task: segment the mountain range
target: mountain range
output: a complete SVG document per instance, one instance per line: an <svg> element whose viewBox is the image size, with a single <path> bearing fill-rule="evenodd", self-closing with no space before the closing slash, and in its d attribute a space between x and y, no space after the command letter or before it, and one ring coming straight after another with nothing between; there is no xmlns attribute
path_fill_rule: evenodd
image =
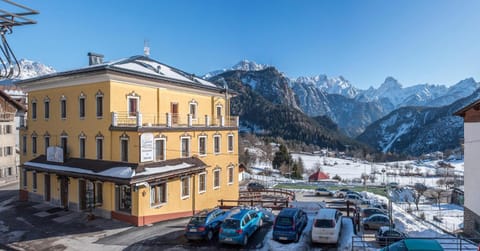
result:
<svg viewBox="0 0 480 251"><path fill-rule="evenodd" d="M421 84L405 87L393 77L386 77L385 81L377 88L371 87L365 90L357 88L342 76L332 77L324 75L290 78L274 67L246 60L242 60L230 68L213 71L203 76L222 87L225 82L240 95L232 100L232 113L241 115L241 129L275 137L281 137L293 141L343 149L347 147L364 148L366 144L380 151L417 155L432 151L449 149L457 147L463 134L463 119L451 116L454 111L480 97L478 89L480 84L472 78L467 78L449 87L443 85ZM34 61L22 59L20 63L22 69L18 79L23 79L56 72L53 68ZM2 81L3 85L11 84L11 81Z"/></svg>

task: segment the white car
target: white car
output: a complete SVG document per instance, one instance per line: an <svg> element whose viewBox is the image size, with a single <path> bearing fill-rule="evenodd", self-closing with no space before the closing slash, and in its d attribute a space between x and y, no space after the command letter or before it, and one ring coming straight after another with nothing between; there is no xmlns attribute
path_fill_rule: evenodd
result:
<svg viewBox="0 0 480 251"><path fill-rule="evenodd" d="M312 243L322 243L337 244L339 239L340 234L342 225L342 214L338 209L321 208L317 214L314 219L311 231L311 239Z"/></svg>
<svg viewBox="0 0 480 251"><path fill-rule="evenodd" d="M356 205L365 204L366 204L366 201L360 196L356 194L346 194L344 198L345 201Z"/></svg>

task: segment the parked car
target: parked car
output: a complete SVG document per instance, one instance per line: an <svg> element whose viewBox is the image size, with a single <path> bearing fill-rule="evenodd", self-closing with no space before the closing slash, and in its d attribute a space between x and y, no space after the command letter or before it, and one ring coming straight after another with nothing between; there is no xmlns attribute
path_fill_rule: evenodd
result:
<svg viewBox="0 0 480 251"><path fill-rule="evenodd" d="M311 239L312 243L332 243L337 244L339 239L340 234L342 225L342 214L338 209L333 209L323 208L325 209L320 209L314 219L311 231Z"/></svg>
<svg viewBox="0 0 480 251"><path fill-rule="evenodd" d="M365 230L370 229L378 229L382 226L390 226L390 218L387 216L383 214L374 214L362 220L362 224ZM391 225L394 227L394 224Z"/></svg>
<svg viewBox="0 0 480 251"><path fill-rule="evenodd" d="M381 226L375 235L376 241L382 246L390 244L404 239L408 236L406 234L398 230L390 228L389 226Z"/></svg>
<svg viewBox="0 0 480 251"><path fill-rule="evenodd" d="M381 249L381 251L426 251L424 250L433 251L442 251L444 250L437 240L431 239L420 239L408 238L394 243Z"/></svg>
<svg viewBox="0 0 480 251"><path fill-rule="evenodd" d="M356 205L361 205L359 204L365 203L365 200L360 196L356 194L349 194L347 193L344 198L345 201Z"/></svg>
<svg viewBox="0 0 480 251"><path fill-rule="evenodd" d="M350 189L346 188L342 188L342 189L335 191L334 195L332 196L340 198L344 198L348 191L350 191Z"/></svg>
<svg viewBox="0 0 480 251"><path fill-rule="evenodd" d="M315 189L315 195L318 196L332 196L333 194L333 192L328 190L328 189L322 187L318 187L320 188Z"/></svg>
<svg viewBox="0 0 480 251"><path fill-rule="evenodd" d="M207 209L201 211L193 216L192 216L185 229L184 236L189 240L200 240L205 239L210 240L215 236L213 235L219 232L220 226L227 214L227 212L223 210L219 209Z"/></svg>
<svg viewBox="0 0 480 251"><path fill-rule="evenodd" d="M388 209L388 208L387 204L383 203L381 203L375 202L377 203L373 203L372 202L371 207L376 208L387 211Z"/></svg>
<svg viewBox="0 0 480 251"><path fill-rule="evenodd" d="M273 233L272 235L274 240L288 240L288 241L292 240L296 242L300 239L301 234L308 222L308 218L306 214L302 209L296 208L283 208L278 215L275 220L273 227Z"/></svg>
<svg viewBox="0 0 480 251"><path fill-rule="evenodd" d="M223 243L232 244L239 244L244 246L248 244L248 239L257 229L261 227L263 223L262 219L263 213L255 209L251 208L233 208L230 213L225 219L221 225L219 233L219 242Z"/></svg>
<svg viewBox="0 0 480 251"><path fill-rule="evenodd" d="M367 218L371 216L371 215L378 214L382 214L387 215L387 211L381 210L383 209L373 208L362 208L360 212L360 216L363 218Z"/></svg>
<svg viewBox="0 0 480 251"><path fill-rule="evenodd" d="M360 197L364 199L364 197L361 193L354 191L346 191L346 195L350 194L354 194L359 196Z"/></svg>
<svg viewBox="0 0 480 251"><path fill-rule="evenodd" d="M250 191L256 191L265 189L265 186L262 184L254 182L247 184L247 190Z"/></svg>

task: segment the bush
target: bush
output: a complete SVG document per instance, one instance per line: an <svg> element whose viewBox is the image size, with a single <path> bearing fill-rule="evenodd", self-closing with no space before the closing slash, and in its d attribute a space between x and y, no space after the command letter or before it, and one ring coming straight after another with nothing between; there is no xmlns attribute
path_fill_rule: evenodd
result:
<svg viewBox="0 0 480 251"><path fill-rule="evenodd" d="M423 221L424 220L426 219L425 215L426 214L422 212L421 214L420 212L420 217Z"/></svg>

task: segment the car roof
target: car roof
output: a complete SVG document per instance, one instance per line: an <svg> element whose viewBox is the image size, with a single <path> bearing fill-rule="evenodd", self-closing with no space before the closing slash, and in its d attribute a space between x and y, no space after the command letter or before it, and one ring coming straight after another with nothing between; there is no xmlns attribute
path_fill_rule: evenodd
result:
<svg viewBox="0 0 480 251"><path fill-rule="evenodd" d="M299 211L301 210L297 208L283 208L278 215L279 216L292 216Z"/></svg>
<svg viewBox="0 0 480 251"><path fill-rule="evenodd" d="M408 249L409 250L413 250L413 251L417 250L426 251L436 251L443 250L443 249L440 244L436 240L428 239L417 239L411 238L413 239L405 239L404 241L405 245Z"/></svg>
<svg viewBox="0 0 480 251"><path fill-rule="evenodd" d="M374 214L372 215L367 218L372 218L378 216L382 217L389 218L387 215L383 214Z"/></svg>
<svg viewBox="0 0 480 251"><path fill-rule="evenodd" d="M227 219L232 219L241 220L245 214L253 210L245 208L235 208L233 209L232 209Z"/></svg>
<svg viewBox="0 0 480 251"><path fill-rule="evenodd" d="M327 208L323 208L319 210L319 211L315 217L317 219L329 219L334 218L336 213L339 210L335 209Z"/></svg>

